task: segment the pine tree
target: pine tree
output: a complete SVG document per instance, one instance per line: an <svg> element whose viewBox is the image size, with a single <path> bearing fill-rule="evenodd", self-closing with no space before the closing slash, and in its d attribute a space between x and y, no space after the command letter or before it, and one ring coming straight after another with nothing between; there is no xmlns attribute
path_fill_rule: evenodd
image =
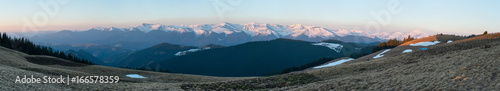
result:
<svg viewBox="0 0 500 91"><path fill-rule="evenodd" d="M73 59L73 55L70 54L72 53L68 53L67 60L74 61Z"/></svg>
<svg viewBox="0 0 500 91"><path fill-rule="evenodd" d="M400 44L405 43L416 39L414 39L414 38L409 35L408 36L408 37L404 39L402 43Z"/></svg>
<svg viewBox="0 0 500 91"><path fill-rule="evenodd" d="M80 61L75 54L74 56L73 54L73 58L72 61L76 62Z"/></svg>
<svg viewBox="0 0 500 91"><path fill-rule="evenodd" d="M483 34L483 35L487 35L488 33L486 30Z"/></svg>
<svg viewBox="0 0 500 91"><path fill-rule="evenodd" d="M48 55L48 51L49 52L47 47L43 46L42 48L41 46L41 55Z"/></svg>
<svg viewBox="0 0 500 91"><path fill-rule="evenodd" d="M53 54L56 54L54 53L52 48L50 47L48 48L48 52L49 54L47 55L53 56L57 56Z"/></svg>
<svg viewBox="0 0 500 91"><path fill-rule="evenodd" d="M0 34L0 46L3 46L4 43L3 38L3 34Z"/></svg>
<svg viewBox="0 0 500 91"><path fill-rule="evenodd" d="M35 55L41 55L42 51L41 52L42 49L40 45L36 45L34 51L35 49Z"/></svg>
<svg viewBox="0 0 500 91"><path fill-rule="evenodd" d="M7 48L11 49L12 47L10 39L5 32L2 34L2 43L3 41L2 46L3 46Z"/></svg>
<svg viewBox="0 0 500 91"><path fill-rule="evenodd" d="M65 53L63 52L65 51L60 51L59 54L60 57L58 58L67 59L68 59Z"/></svg>

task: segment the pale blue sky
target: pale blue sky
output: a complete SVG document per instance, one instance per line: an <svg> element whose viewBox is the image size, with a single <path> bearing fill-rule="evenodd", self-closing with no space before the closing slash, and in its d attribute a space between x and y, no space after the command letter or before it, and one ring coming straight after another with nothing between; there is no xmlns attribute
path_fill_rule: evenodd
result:
<svg viewBox="0 0 500 91"><path fill-rule="evenodd" d="M137 26L143 23L158 23L168 25L214 24L215 23L227 22L239 24L244 24L252 22L262 23L281 24L287 25L292 24L299 24L323 27L331 29L343 28L363 30L367 22L375 21L375 17L370 12L375 11L388 10L387 5L392 1L399 1L402 11L398 14L392 14L391 20L387 26L381 28L382 31L392 32L396 31L407 32L415 30L420 30L430 33L456 33L460 34L481 33L486 30L492 32L500 32L500 11L500 1L495 0L68 0L66 4L56 3L60 6L54 16L48 16L47 20L39 19L38 21L47 21L36 26L37 30L85 30L95 27L130 27ZM42 7L40 3L51 1L52 0L0 0L0 31L23 31L24 22L23 16L29 21L33 21L33 17L42 14L47 14ZM214 7L218 5L226 5L226 9L234 9L221 14L224 16L219 16ZM230 3L227 1L241 1L241 3ZM50 9L55 9L51 5ZM216 4L217 1L222 3Z"/></svg>

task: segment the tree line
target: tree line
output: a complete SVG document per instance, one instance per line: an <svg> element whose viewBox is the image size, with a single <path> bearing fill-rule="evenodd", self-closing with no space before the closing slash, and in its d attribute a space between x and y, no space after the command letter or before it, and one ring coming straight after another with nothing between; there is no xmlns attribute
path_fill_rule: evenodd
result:
<svg viewBox="0 0 500 91"><path fill-rule="evenodd" d="M55 57L72 61L80 63L88 64L92 65L96 64L82 58L79 58L75 55L70 54L72 53L66 53L63 51L57 51L50 47L38 45L35 44L29 40L22 37L20 38L15 38L9 37L5 32L0 35L0 45L6 48L7 48L25 53L31 55L46 55Z"/></svg>
<svg viewBox="0 0 500 91"><path fill-rule="evenodd" d="M374 46L372 53L373 51L373 53L381 50L386 49L394 48L402 44L410 41L415 40L415 38L414 38L409 35L407 36L409 37L404 38L403 41L400 41L395 38L393 39L391 39L386 42L385 42L378 44L375 48Z"/></svg>

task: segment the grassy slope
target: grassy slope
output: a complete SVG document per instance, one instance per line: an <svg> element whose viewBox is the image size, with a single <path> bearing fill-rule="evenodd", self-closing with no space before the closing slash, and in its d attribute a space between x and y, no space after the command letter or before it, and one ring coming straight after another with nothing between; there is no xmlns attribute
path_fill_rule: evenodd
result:
<svg viewBox="0 0 500 91"><path fill-rule="evenodd" d="M0 47L0 72L2 73L0 76L0 90L59 90L84 89L105 90L111 89L120 90L143 89L143 90L162 89L168 88L171 90L176 89L180 89L178 85L182 83L205 82L222 81L238 79L246 79L244 78L218 77L214 77L194 75L175 74L144 71L124 69L93 65L87 65L73 62L49 56L29 55L8 49ZM73 84L69 85L61 84L22 84L14 83L16 76L23 76L26 75L34 75L35 77L52 76L56 77L60 75L81 76L120 76L120 82L115 84ZM139 74L148 77L147 79L134 79L126 77L127 74Z"/></svg>
<svg viewBox="0 0 500 91"><path fill-rule="evenodd" d="M251 79L203 84L188 84L182 85L184 89L197 90L203 89L206 90L248 90L257 89L280 90L350 90L354 89L361 90L449 90L496 90L500 89L500 39L496 38L483 40L478 40L459 42L429 46L429 49L425 51L414 51L414 52L390 56L368 61L362 61L355 63L346 64L315 70L308 70L281 75ZM484 38L476 38L479 39L486 39ZM286 82L279 82L284 80ZM265 79L263 82L261 79Z"/></svg>
<svg viewBox="0 0 500 91"><path fill-rule="evenodd" d="M281 88L284 89L304 90L306 89L325 90L329 89L342 90L356 89L361 90L425 90L433 89L444 90L456 89L454 90L469 90L473 89L478 90L496 90L500 89L500 81L499 77L500 69L500 39L491 38L484 40L477 40L451 43L449 44L443 44L429 47L429 50L423 51L418 51L410 53L402 54L392 57L387 57L369 61L337 66L325 69L305 71L305 72L327 80L313 83L297 87ZM475 39L485 39L480 36Z"/></svg>
<svg viewBox="0 0 500 91"><path fill-rule="evenodd" d="M466 38L464 37L457 36L451 35L434 35L436 36L431 36L414 40L412 41L407 42L395 48L393 48L389 51L383 54L385 58L386 57L389 57L396 56L400 54L405 50L408 49L412 49L412 51L420 51L421 48L430 48L426 46L410 46L408 45L413 44L423 42L440 41L440 44L446 44L448 40L456 41L461 40ZM354 63L359 62L372 60L374 59L373 57L379 54L383 51L385 50L386 49L379 51L363 57L361 57L355 60L347 62L345 63Z"/></svg>

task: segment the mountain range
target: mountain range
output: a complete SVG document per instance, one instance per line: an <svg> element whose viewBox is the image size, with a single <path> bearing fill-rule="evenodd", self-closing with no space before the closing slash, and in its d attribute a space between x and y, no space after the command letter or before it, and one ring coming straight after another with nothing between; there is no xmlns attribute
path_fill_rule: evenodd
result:
<svg viewBox="0 0 500 91"><path fill-rule="evenodd" d="M181 45L202 47L208 44L214 44L226 46L230 46L244 43L254 41L270 40L280 38L317 42L324 40L333 39L347 42L364 43L379 42L395 38L400 39L409 35L418 38L430 36L429 35L418 30L409 33L397 32L392 33L382 32L375 33L358 30L336 29L329 29L313 26L307 26L299 24L293 25L265 24L261 24L253 22L246 24L235 24L224 22L226 23L195 25L180 25L176 26L172 25L152 24L145 23L139 26L127 28L105 27L97 27L83 31L79 31L65 30L53 33L42 33L29 38L35 42L48 43L79 44L84 43L89 43L113 46L139 50L162 43L168 43Z"/></svg>

